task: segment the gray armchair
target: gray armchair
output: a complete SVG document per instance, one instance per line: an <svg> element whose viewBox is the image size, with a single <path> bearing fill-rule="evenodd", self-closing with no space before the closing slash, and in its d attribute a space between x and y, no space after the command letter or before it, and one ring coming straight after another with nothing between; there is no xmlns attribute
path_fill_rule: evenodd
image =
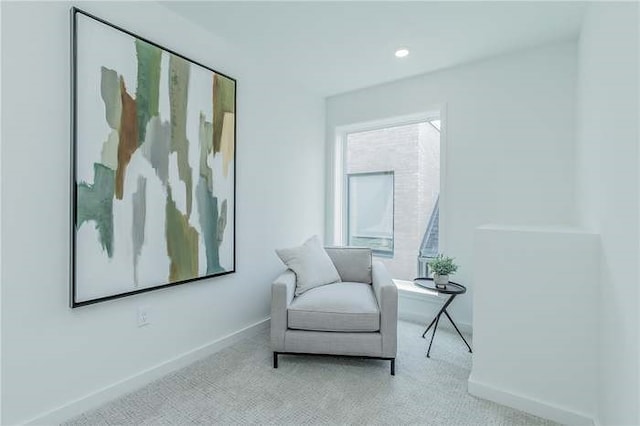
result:
<svg viewBox="0 0 640 426"><path fill-rule="evenodd" d="M372 262L371 250L364 248L341 248L335 247L326 249L343 282L316 287L296 297L294 293L296 284L296 274L290 270L285 271L272 283L271 328L271 341L274 358L274 368L278 368L278 355L283 354L297 354L340 355L382 359L391 361L391 374L395 376L395 361L397 350L397 310L398 302L397 289L384 265L377 261Z"/></svg>

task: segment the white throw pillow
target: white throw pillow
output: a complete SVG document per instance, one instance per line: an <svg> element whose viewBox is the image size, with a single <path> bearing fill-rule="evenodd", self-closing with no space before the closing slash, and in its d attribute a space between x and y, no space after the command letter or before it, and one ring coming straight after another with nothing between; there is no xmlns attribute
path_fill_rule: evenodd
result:
<svg viewBox="0 0 640 426"><path fill-rule="evenodd" d="M298 296L307 291L316 287L341 281L340 277L333 263L327 253L322 246L317 236L313 236L305 242L302 246L298 247L276 250L277 255L287 267L295 272L297 278L296 283L295 295Z"/></svg>

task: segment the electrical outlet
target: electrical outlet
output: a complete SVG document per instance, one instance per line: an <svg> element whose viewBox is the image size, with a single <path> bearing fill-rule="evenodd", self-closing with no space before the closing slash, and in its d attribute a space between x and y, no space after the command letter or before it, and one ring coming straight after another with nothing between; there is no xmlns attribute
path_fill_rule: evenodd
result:
<svg viewBox="0 0 640 426"><path fill-rule="evenodd" d="M137 321L138 327L141 327L146 326L150 324L149 312L147 307L139 307L137 313Z"/></svg>

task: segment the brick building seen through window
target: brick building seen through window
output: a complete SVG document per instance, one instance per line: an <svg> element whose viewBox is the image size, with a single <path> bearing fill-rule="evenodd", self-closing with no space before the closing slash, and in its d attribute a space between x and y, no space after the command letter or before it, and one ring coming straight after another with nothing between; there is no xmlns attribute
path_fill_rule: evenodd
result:
<svg viewBox="0 0 640 426"><path fill-rule="evenodd" d="M437 203L440 185L440 120L434 120L346 134L346 219L347 245L370 246L378 258L386 265L394 279L411 280L419 274L419 256L429 256L438 252L438 218Z"/></svg>

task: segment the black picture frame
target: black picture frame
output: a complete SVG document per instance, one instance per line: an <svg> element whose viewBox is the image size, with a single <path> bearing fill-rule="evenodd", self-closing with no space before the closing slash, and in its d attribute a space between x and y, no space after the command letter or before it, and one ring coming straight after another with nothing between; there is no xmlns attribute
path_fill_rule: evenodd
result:
<svg viewBox="0 0 640 426"><path fill-rule="evenodd" d="M213 274L205 275L154 286L82 301L76 300L77 283L76 279L77 229L77 158L78 136L77 121L78 105L77 44L77 21L78 15L82 15L106 26L147 43L200 67L233 81L234 85L234 110L237 114L237 102L238 85L236 79L213 68L185 56L137 34L132 32L76 7L70 7L70 30L71 104L70 118L71 136L71 147L70 151L71 169L70 196L71 200L70 229L70 286L70 308L76 308L167 288L227 275L237 272L237 241L236 237L237 199L237 145L238 141L237 128L237 115L234 117L233 170L233 254L233 269Z"/></svg>

